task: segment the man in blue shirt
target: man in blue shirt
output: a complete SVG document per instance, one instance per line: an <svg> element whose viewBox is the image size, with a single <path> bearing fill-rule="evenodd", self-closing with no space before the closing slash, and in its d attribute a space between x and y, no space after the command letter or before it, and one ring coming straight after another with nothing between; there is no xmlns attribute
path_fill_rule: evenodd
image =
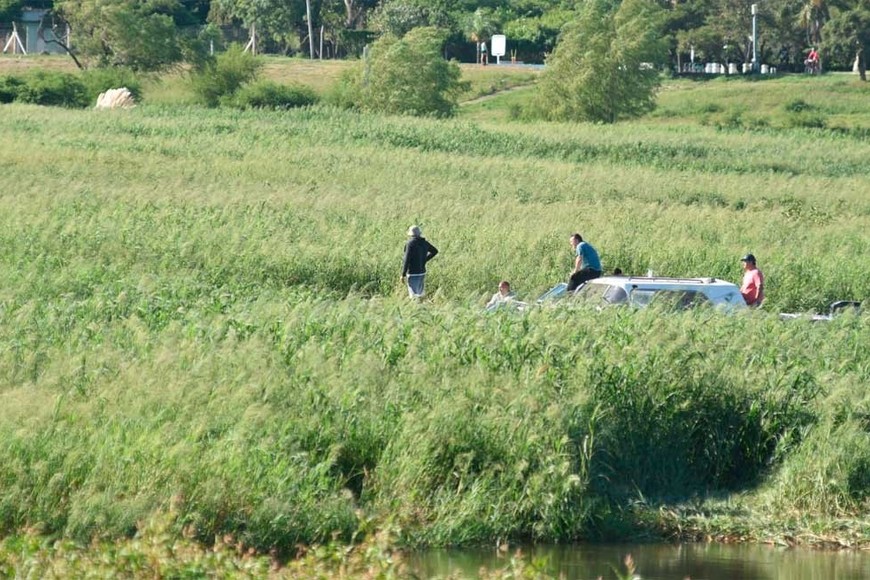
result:
<svg viewBox="0 0 870 580"><path fill-rule="evenodd" d="M592 279L600 277L602 273L601 263L597 252L593 246L587 242L584 242L582 237L579 233L575 233L570 237L570 242L575 251L576 256L574 269L570 275L567 288L567 292L572 292L585 282Z"/></svg>

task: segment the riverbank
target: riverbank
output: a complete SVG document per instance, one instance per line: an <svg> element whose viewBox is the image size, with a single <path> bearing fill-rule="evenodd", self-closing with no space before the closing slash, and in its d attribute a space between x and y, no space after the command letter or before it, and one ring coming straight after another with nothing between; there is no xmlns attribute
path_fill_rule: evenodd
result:
<svg viewBox="0 0 870 580"><path fill-rule="evenodd" d="M784 577L794 580L862 580L870 569L870 553L859 550L835 551L802 548L794 545L717 542L694 542L594 543L559 545L502 545L485 548L404 550L397 548L396 539L386 528L360 540L352 546L335 543L305 549L290 561L249 552L231 536L218 539L207 547L176 536L159 520L144 525L135 539L83 546L67 541L46 542L44 538L30 536L0 540L0 575L54 578L104 576L138 578L190 576L264 578L362 578L462 578L513 579L588 578L665 580L676 577L715 580L771 580Z"/></svg>

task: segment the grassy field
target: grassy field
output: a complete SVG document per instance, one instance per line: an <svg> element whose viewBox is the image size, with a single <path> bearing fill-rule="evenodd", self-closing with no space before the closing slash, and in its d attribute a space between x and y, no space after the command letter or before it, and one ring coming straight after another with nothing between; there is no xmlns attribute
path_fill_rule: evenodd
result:
<svg viewBox="0 0 870 580"><path fill-rule="evenodd" d="M0 551L0 565L20 570L30 537L110 541L131 536L155 518L165 522L165 537L209 542L226 535L259 552L292 553L297 544L358 537L375 526L395 530L399 544L428 545L682 536L866 544L870 490L870 360L868 316L847 315L827 325L778 320L777 311L821 311L835 299L866 300L870 294L869 89L844 75L764 81L666 82L656 114L614 127L513 121L532 88L469 104L454 121L389 118L316 108L277 113L207 109L149 101L132 111L76 111L19 105L0 107L0 353L0 533L11 537ZM508 278L522 297L532 297L566 276L572 262L567 236L578 230L599 249L606 269L740 280L740 256L752 250L767 278L768 302L762 310L731 317L712 312L538 310L524 315L480 313L499 278ZM404 231L415 222L442 252L431 265L426 303L410 304L398 280ZM488 69L479 86L507 87Z"/></svg>
<svg viewBox="0 0 870 580"><path fill-rule="evenodd" d="M303 84L311 87L320 95L326 95L343 73L358 65L359 61L345 60L312 60L308 59L264 56L261 77L285 84ZM527 86L534 82L538 73L535 69L504 65L483 67L468 63L460 65L463 80L469 83L469 89L460 100L472 100L514 87ZM152 105L189 105L195 103L195 97L187 70L182 68L162 74L149 75L145 80L143 100ZM76 73L77 69L73 61L67 57L52 55L40 55L28 57L1 54L0 59L0 75L18 75L34 70L49 70Z"/></svg>

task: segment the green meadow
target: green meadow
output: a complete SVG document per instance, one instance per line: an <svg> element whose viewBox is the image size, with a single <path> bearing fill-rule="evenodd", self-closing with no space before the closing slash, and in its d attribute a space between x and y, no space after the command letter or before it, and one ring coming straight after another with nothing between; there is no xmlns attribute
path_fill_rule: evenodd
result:
<svg viewBox="0 0 870 580"><path fill-rule="evenodd" d="M398 546L434 546L645 538L717 539L867 546L870 487L870 330L866 314L846 314L827 324L780 320L777 312L823 312L833 300L870 298L870 89L849 75L816 78L668 80L650 117L613 126L524 122L521 105L535 93L530 87L471 102L451 121L365 115L321 107L283 112L212 110L167 101L186 90L182 81L150 89L140 107L126 111L69 110L12 104L0 107L0 531L0 571L44 571L47 549L73 567L79 557L42 541L119 542L158 525L160 542L212 545L219 537L276 557L295 555L298 545L348 542L387 529ZM713 311L538 309L524 314L480 311L500 279L509 279L520 296L530 299L566 277L573 263L567 237L576 230L600 250L605 269L676 276L711 276L740 282L740 256L753 251L766 277L767 302L761 310L729 316ZM415 222L442 253L430 264L425 303L410 303L399 279L405 229ZM506 78L488 71L470 98L533 82L528 72ZM115 572L134 573L149 557L109 548ZM213 557L195 570L220 570Z"/></svg>

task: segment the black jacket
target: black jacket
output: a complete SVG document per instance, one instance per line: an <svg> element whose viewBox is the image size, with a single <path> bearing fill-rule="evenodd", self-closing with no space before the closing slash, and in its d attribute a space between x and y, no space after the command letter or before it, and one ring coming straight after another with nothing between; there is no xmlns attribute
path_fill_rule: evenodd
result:
<svg viewBox="0 0 870 580"><path fill-rule="evenodd" d="M424 238L420 237L413 237L406 244L403 263L402 276L410 274L421 274L426 272L425 264L437 254L438 250Z"/></svg>

